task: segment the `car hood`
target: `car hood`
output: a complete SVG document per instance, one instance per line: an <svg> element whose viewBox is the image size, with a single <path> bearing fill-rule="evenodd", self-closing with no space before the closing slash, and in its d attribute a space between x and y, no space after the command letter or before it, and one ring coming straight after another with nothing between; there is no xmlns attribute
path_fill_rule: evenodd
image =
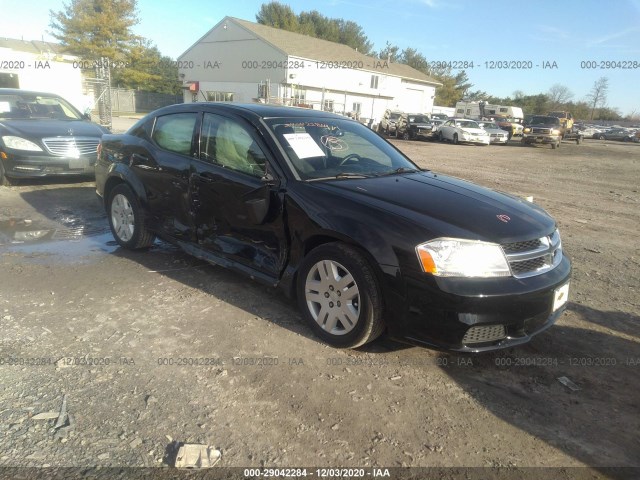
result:
<svg viewBox="0 0 640 480"><path fill-rule="evenodd" d="M77 120L57 120L49 119L27 120L8 120L2 119L0 122L0 132L5 135L7 134L32 138L40 138L61 136L88 137L99 137L106 133L110 133L106 129L96 124L87 121Z"/></svg>
<svg viewBox="0 0 640 480"><path fill-rule="evenodd" d="M494 191L456 178L429 172L422 172L414 174L396 175L366 179L340 180L314 183L315 186L346 197L350 200L359 202L403 216L421 224L437 236L463 235L469 238L499 243L504 243L542 237L551 233L555 228L555 221L541 208L534 204L510 195ZM451 226L457 227L458 231L454 232Z"/></svg>
<svg viewBox="0 0 640 480"><path fill-rule="evenodd" d="M478 134L485 134L487 133L484 129L480 128L471 128L459 127L461 131L469 133Z"/></svg>

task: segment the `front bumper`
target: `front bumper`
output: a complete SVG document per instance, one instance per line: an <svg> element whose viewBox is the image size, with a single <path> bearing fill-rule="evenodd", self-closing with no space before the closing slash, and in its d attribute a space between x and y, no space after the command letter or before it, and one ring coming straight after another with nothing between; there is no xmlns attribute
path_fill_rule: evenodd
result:
<svg viewBox="0 0 640 480"><path fill-rule="evenodd" d="M487 137L461 137L459 141L462 143L468 143L484 145L489 145L491 140Z"/></svg>
<svg viewBox="0 0 640 480"><path fill-rule="evenodd" d="M97 155L89 156L82 156L78 158L31 154L27 153L23 154L17 154L13 152L5 152L7 157L1 159L6 176L12 178L32 178L63 175L93 175L96 161Z"/></svg>
<svg viewBox="0 0 640 480"><path fill-rule="evenodd" d="M561 140L561 135L547 135L527 134L523 134L522 142L527 143L540 143L544 144L557 143Z"/></svg>
<svg viewBox="0 0 640 480"><path fill-rule="evenodd" d="M528 342L532 337L553 325L566 307L567 303L553 310L557 290L569 282L571 274L571 263L565 255L562 261L555 269L540 275L524 279L510 277L489 279L438 278L424 274L410 277L407 281L406 305L401 323L403 327L396 337L413 344L460 352L478 352L495 350L510 347Z"/></svg>

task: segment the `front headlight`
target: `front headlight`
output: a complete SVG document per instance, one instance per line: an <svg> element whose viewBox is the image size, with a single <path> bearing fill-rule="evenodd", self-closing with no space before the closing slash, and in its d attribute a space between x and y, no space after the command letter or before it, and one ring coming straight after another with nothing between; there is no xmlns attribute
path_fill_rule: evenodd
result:
<svg viewBox="0 0 640 480"><path fill-rule="evenodd" d="M3 142L7 148L18 150L35 151L42 151L42 148L35 143L21 137L13 136L3 136L2 139Z"/></svg>
<svg viewBox="0 0 640 480"><path fill-rule="evenodd" d="M559 135L561 133L560 130L556 129L552 129L554 130L551 130L551 134L554 135Z"/></svg>
<svg viewBox="0 0 640 480"><path fill-rule="evenodd" d="M531 132L531 128L527 127L528 128L524 128L523 133L529 133Z"/></svg>
<svg viewBox="0 0 640 480"><path fill-rule="evenodd" d="M423 271L437 276L448 277L505 277L511 275L508 263L500 245L486 242L452 238L440 238L418 245L415 249Z"/></svg>

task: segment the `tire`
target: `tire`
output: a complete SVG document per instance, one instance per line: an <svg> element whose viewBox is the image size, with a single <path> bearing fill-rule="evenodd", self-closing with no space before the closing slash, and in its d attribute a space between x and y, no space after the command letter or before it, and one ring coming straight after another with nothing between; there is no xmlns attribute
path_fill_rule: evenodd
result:
<svg viewBox="0 0 640 480"><path fill-rule="evenodd" d="M452 142L454 145L458 145L459 143L458 136L459 135L455 134L454 133Z"/></svg>
<svg viewBox="0 0 640 480"><path fill-rule="evenodd" d="M624 141L625 143L630 141L630 138L628 137L624 137L623 139L623 143Z"/></svg>
<svg viewBox="0 0 640 480"><path fill-rule="evenodd" d="M556 143L552 143L551 146L552 149L555 149L560 145Z"/></svg>
<svg viewBox="0 0 640 480"><path fill-rule="evenodd" d="M606 140L606 137L603 135L601 135L597 138L600 140Z"/></svg>
<svg viewBox="0 0 640 480"><path fill-rule="evenodd" d="M405 140L410 140L410 135L408 131L405 131L402 135L402 139Z"/></svg>
<svg viewBox="0 0 640 480"><path fill-rule="evenodd" d="M148 231L145 225L145 214L140 206L136 196L128 185L124 184L118 184L110 193L107 205L107 215L110 227L113 235L118 244L125 248L133 250L138 249L147 248L151 246L155 239L155 235Z"/></svg>
<svg viewBox="0 0 640 480"><path fill-rule="evenodd" d="M438 134L438 139L440 142L444 142L444 137L441 131L439 131Z"/></svg>
<svg viewBox="0 0 640 480"><path fill-rule="evenodd" d="M382 293L372 266L359 250L346 244L337 242L319 246L310 252L303 261L297 276L297 295L299 307L303 316L317 336L325 343L336 348L357 348L377 338L384 330Z"/></svg>
<svg viewBox="0 0 640 480"><path fill-rule="evenodd" d="M17 184L16 180L14 180L6 176L5 173L4 167L1 160L0 161L0 185L3 186L9 186Z"/></svg>

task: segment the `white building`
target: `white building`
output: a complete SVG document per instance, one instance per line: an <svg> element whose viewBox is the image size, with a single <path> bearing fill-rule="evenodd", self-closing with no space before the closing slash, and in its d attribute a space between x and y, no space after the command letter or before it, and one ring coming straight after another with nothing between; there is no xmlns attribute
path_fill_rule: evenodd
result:
<svg viewBox="0 0 640 480"><path fill-rule="evenodd" d="M87 100L83 94L82 81L82 72L77 63L77 57L62 53L62 47L54 43L39 41L26 41L18 39L0 38L0 87L21 89L55 93L68 100L82 111L87 105Z"/></svg>
<svg viewBox="0 0 640 480"><path fill-rule="evenodd" d="M178 58L179 75L185 86L184 102L203 101L265 102L304 106L345 114L357 112L361 118L380 119L385 109L389 108L418 113L431 112L436 87L442 84L405 64L392 63L364 55L348 46L230 17L226 17Z"/></svg>

